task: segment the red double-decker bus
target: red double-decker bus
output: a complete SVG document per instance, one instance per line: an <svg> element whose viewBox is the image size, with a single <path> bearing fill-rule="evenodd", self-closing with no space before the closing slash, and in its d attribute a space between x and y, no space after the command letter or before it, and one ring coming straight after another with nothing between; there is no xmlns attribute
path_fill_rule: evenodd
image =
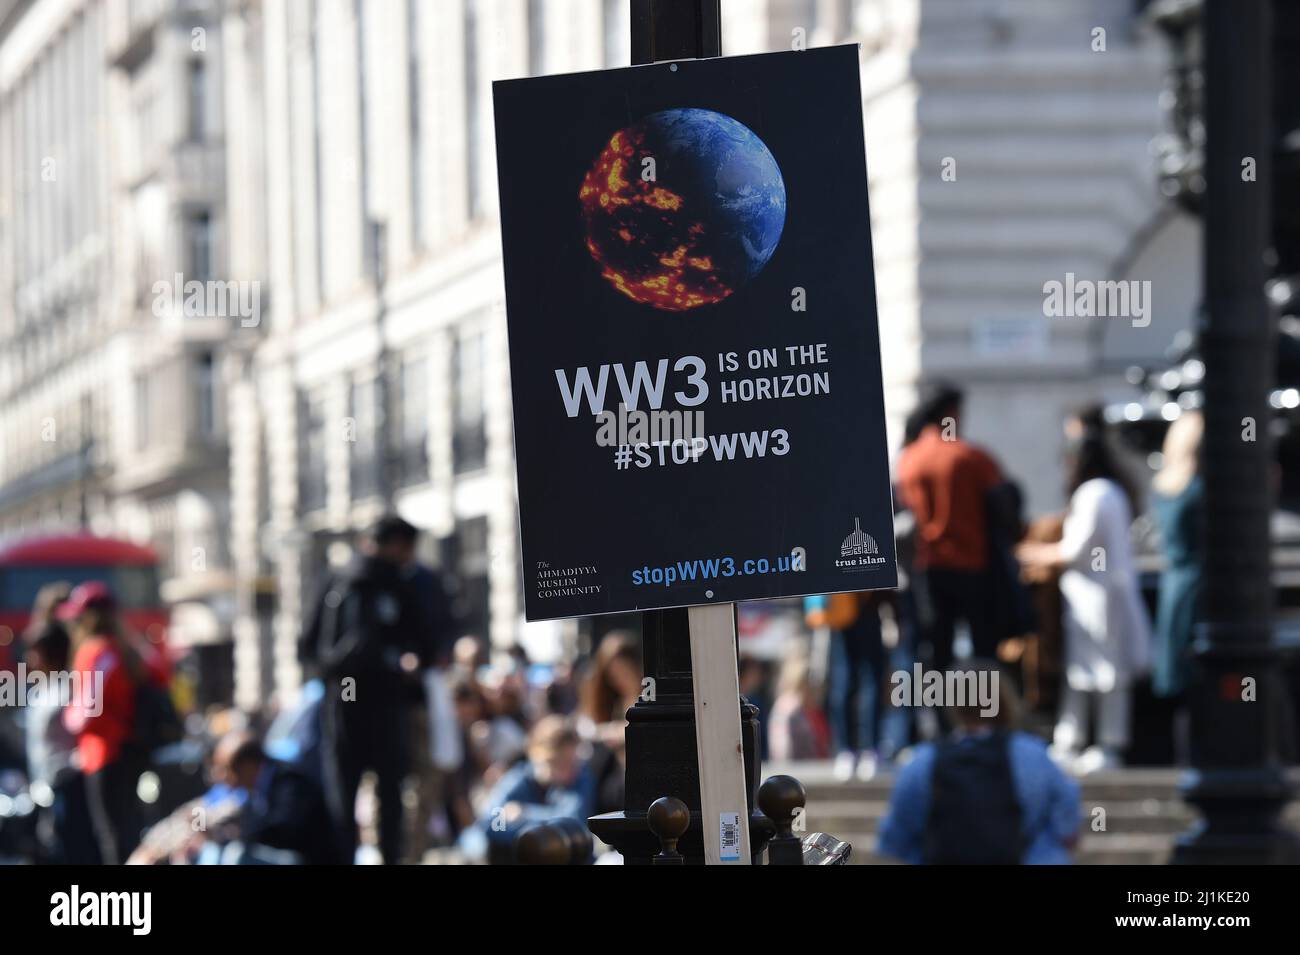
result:
<svg viewBox="0 0 1300 955"><path fill-rule="evenodd" d="M68 534L28 538L0 547L0 670L12 670L19 655L18 643L30 620L33 603L43 585L62 581L74 586L85 581L100 580L108 584L116 595L122 617L127 626L161 648L165 647L169 615L159 596L158 557L152 549L131 542L82 534Z"/></svg>

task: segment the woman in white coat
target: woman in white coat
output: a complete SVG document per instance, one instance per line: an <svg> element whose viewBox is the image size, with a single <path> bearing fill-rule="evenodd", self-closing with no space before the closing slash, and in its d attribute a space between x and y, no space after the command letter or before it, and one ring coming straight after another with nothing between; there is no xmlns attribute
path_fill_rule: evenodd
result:
<svg viewBox="0 0 1300 955"><path fill-rule="evenodd" d="M1018 552L1023 563L1061 568L1060 587L1064 602L1065 686L1053 743L1054 754L1082 773L1119 765L1129 742L1131 684L1149 668L1151 635L1149 620L1141 599L1129 533L1133 515L1122 477L1102 433L1090 430L1078 437L1069 455L1071 499L1061 542L1028 544ZM1091 720L1096 744L1081 755L1079 751L1087 737Z"/></svg>

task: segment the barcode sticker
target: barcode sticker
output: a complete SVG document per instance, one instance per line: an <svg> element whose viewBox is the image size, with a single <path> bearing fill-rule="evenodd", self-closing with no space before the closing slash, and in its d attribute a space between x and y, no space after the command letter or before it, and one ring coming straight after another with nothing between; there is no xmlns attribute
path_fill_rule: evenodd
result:
<svg viewBox="0 0 1300 955"><path fill-rule="evenodd" d="M735 812L721 812L719 820L720 861L738 861L740 857L740 814Z"/></svg>

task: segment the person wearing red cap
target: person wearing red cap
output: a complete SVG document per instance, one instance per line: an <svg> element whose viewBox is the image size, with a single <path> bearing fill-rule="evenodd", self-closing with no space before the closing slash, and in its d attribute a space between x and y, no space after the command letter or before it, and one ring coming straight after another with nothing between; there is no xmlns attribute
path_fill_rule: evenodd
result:
<svg viewBox="0 0 1300 955"><path fill-rule="evenodd" d="M166 670L148 649L135 646L121 630L116 611L116 599L107 584L95 580L75 587L56 615L71 625L75 650L72 664L82 689L65 712L65 725L76 737L81 770L86 776L91 816L102 859L107 864L124 863L139 841L142 823L135 791L137 778L143 767L141 757L130 745L135 722L137 688L147 684L166 686Z"/></svg>

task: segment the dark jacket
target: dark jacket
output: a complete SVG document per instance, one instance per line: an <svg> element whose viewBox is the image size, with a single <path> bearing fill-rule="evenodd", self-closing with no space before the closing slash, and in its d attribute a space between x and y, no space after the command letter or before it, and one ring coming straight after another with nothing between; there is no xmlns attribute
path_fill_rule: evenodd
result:
<svg viewBox="0 0 1300 955"><path fill-rule="evenodd" d="M319 786L305 774L280 761L269 759L264 763L255 785L238 818L239 836L244 843L297 852L306 864L334 864L339 862L337 850L338 840L333 834L331 818Z"/></svg>
<svg viewBox="0 0 1300 955"><path fill-rule="evenodd" d="M412 592L419 613L420 643L422 650L421 663L425 666L440 666L449 662L452 652L452 645L457 635L457 622L445 584L439 572L418 561L406 569L404 575Z"/></svg>
<svg viewBox="0 0 1300 955"><path fill-rule="evenodd" d="M431 656L423 612L413 592L413 585L398 566L372 556L360 556L326 583L299 646L303 662L329 682L351 677L398 691L408 682L403 676L399 663L404 653L415 653L423 660Z"/></svg>

